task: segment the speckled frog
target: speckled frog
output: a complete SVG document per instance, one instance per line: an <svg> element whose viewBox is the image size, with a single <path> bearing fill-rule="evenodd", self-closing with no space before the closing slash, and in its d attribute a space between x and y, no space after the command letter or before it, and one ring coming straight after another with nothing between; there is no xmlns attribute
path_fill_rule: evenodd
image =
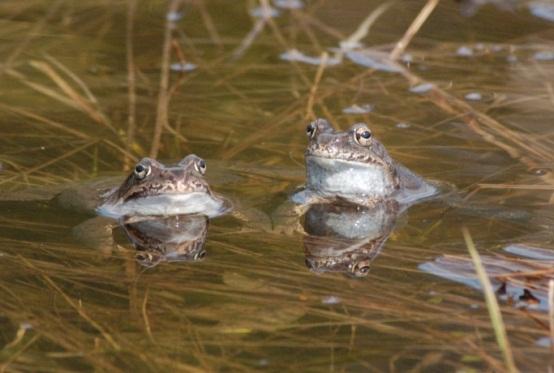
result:
<svg viewBox="0 0 554 373"><path fill-rule="evenodd" d="M295 203L303 205L341 200L364 206L372 206L385 200L394 200L400 204L406 206L438 194L438 189L391 158L385 148L373 135L370 129L364 124L355 124L347 131L337 131L326 119L317 119L309 124L306 130L309 142L305 152L306 174L306 185L302 190L293 195L292 199Z"/></svg>
<svg viewBox="0 0 554 373"><path fill-rule="evenodd" d="M95 211L98 216L82 222L73 228L73 235L86 246L110 251L113 245L112 229L117 225L117 221L124 223L135 222L142 219L160 218L181 215L201 215L209 219L229 212L232 204L223 197L213 192L204 177L206 170L206 162L198 156L190 154L174 165L165 165L151 158L144 158L136 164L133 170L122 183L120 178L103 178L91 180L84 183L47 190L43 188L25 190L14 193L0 193L0 201L26 201L53 200L57 206L80 213L89 214Z"/></svg>
<svg viewBox="0 0 554 373"><path fill-rule="evenodd" d="M168 216L188 214L199 214L212 217L220 215L229 208L226 201L212 192L203 176L206 170L206 162L196 155L188 155L175 166L166 166L153 159L145 158L138 163L133 171L119 187L113 189L101 196L101 202L95 211L100 215L115 218L134 216Z"/></svg>

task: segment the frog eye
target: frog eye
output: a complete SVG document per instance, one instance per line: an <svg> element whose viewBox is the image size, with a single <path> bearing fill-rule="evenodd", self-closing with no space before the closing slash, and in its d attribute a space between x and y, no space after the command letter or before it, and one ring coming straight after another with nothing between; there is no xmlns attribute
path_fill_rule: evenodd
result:
<svg viewBox="0 0 554 373"><path fill-rule="evenodd" d="M361 263L357 263L353 268L352 270L352 274L356 277L363 277L367 276L370 270L370 265L366 262L368 261L362 261Z"/></svg>
<svg viewBox="0 0 554 373"><path fill-rule="evenodd" d="M151 170L150 166L141 164L139 164L135 167L134 171L134 175L140 180L144 179L146 177L150 174Z"/></svg>
<svg viewBox="0 0 554 373"><path fill-rule="evenodd" d="M354 135L355 142L363 146L366 146L371 144L372 133L371 132L367 127L360 127L355 130Z"/></svg>
<svg viewBox="0 0 554 373"><path fill-rule="evenodd" d="M315 122L311 122L306 128L307 137L312 138L315 136L317 129L317 125L316 127Z"/></svg>
<svg viewBox="0 0 554 373"><path fill-rule="evenodd" d="M207 168L206 163L203 159L200 159L194 163L194 167L196 171L203 175L205 174Z"/></svg>

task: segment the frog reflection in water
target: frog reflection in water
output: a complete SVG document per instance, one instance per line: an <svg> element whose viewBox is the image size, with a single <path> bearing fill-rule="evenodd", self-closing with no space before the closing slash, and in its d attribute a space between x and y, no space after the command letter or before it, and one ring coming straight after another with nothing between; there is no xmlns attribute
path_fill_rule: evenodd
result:
<svg viewBox="0 0 554 373"><path fill-rule="evenodd" d="M393 203L383 202L370 207L355 205L348 203L318 204L311 205L304 216L303 227L307 234L304 238L305 260L306 266L312 271L317 273L330 272L341 272L353 277L364 277L368 275L372 263L380 253L395 225L399 210L397 204Z"/></svg>
<svg viewBox="0 0 554 373"><path fill-rule="evenodd" d="M370 129L365 124L355 124L347 131L343 132L335 130L327 120L318 119L308 125L307 130L309 141L305 154L306 170L306 187L292 197L293 202L303 205L341 200L364 206L371 206L386 200L393 200L402 205L406 206L438 194L438 189L392 159L384 147L373 135Z"/></svg>
<svg viewBox="0 0 554 373"><path fill-rule="evenodd" d="M184 215L153 217L138 219L137 221L127 220L122 226L129 239L136 250L136 260L145 267L153 267L165 261L170 262L193 262L203 260L206 254L204 247L209 223L209 219L203 215L193 214L195 215Z"/></svg>

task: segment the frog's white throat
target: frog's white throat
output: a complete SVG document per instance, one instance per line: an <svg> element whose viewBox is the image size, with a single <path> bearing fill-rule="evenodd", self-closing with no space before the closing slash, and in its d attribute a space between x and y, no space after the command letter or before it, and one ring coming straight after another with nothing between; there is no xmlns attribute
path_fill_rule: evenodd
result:
<svg viewBox="0 0 554 373"><path fill-rule="evenodd" d="M101 204L96 210L97 214L116 219L126 216L168 216L194 214L203 215L212 218L223 214L230 209L229 203L223 199L204 192L194 192L183 194L167 194L140 198L126 202L106 203Z"/></svg>
<svg viewBox="0 0 554 373"><path fill-rule="evenodd" d="M356 162L324 158L315 156L307 156L306 160L307 178L306 187L323 195L339 196L347 198L351 196L364 196L370 198L383 198L392 194L395 190L392 176L387 174L382 165L369 163Z"/></svg>

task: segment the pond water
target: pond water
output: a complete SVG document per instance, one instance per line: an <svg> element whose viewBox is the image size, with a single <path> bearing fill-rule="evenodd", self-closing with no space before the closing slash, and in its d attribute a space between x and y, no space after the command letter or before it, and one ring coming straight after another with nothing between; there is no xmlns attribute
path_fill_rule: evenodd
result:
<svg viewBox="0 0 554 373"><path fill-rule="evenodd" d="M442 257L469 257L460 229L466 225L483 257L502 260L506 272L517 270L515 256L502 249L510 245L531 245L543 250L538 267L543 280L552 275L554 179L554 131L554 30L548 1L518 2L512 10L489 5L476 9L443 0L417 34L393 70L374 65L399 40L425 3L421 1L391 3L362 40L363 46L342 54L335 51L382 2L351 0L280 1L279 15L265 20L256 1L190 0L173 8L164 1L5 1L0 6L0 189L6 197L0 203L0 371L126 370L241 371L458 371L505 370L482 292L431 273L428 264ZM258 218L220 217L198 227L192 238L205 240L202 255L147 265L138 258L122 227L114 230L115 244L100 250L75 239L72 233L89 215L64 209L48 199L66 185L103 176L125 174L138 158L149 155L171 163L194 152L207 160L207 177L214 190L257 214ZM362 221L371 233L348 232L328 247L297 229L298 217L283 229L268 229L269 221L304 180L305 127L315 117L325 117L344 130L355 122L366 122L394 158L424 177L456 186L455 197L420 203L394 219ZM547 371L550 361L548 313L523 299L511 302L500 296L501 308L516 364L521 371ZM361 274L348 276L344 266L320 267L319 256L348 252L354 244L365 247ZM325 210L323 219L305 216L316 228L338 217ZM167 119L158 141L155 128ZM356 216L338 215L345 222L355 221ZM319 57L327 51L327 65ZM164 89L164 71L169 75Z"/></svg>

